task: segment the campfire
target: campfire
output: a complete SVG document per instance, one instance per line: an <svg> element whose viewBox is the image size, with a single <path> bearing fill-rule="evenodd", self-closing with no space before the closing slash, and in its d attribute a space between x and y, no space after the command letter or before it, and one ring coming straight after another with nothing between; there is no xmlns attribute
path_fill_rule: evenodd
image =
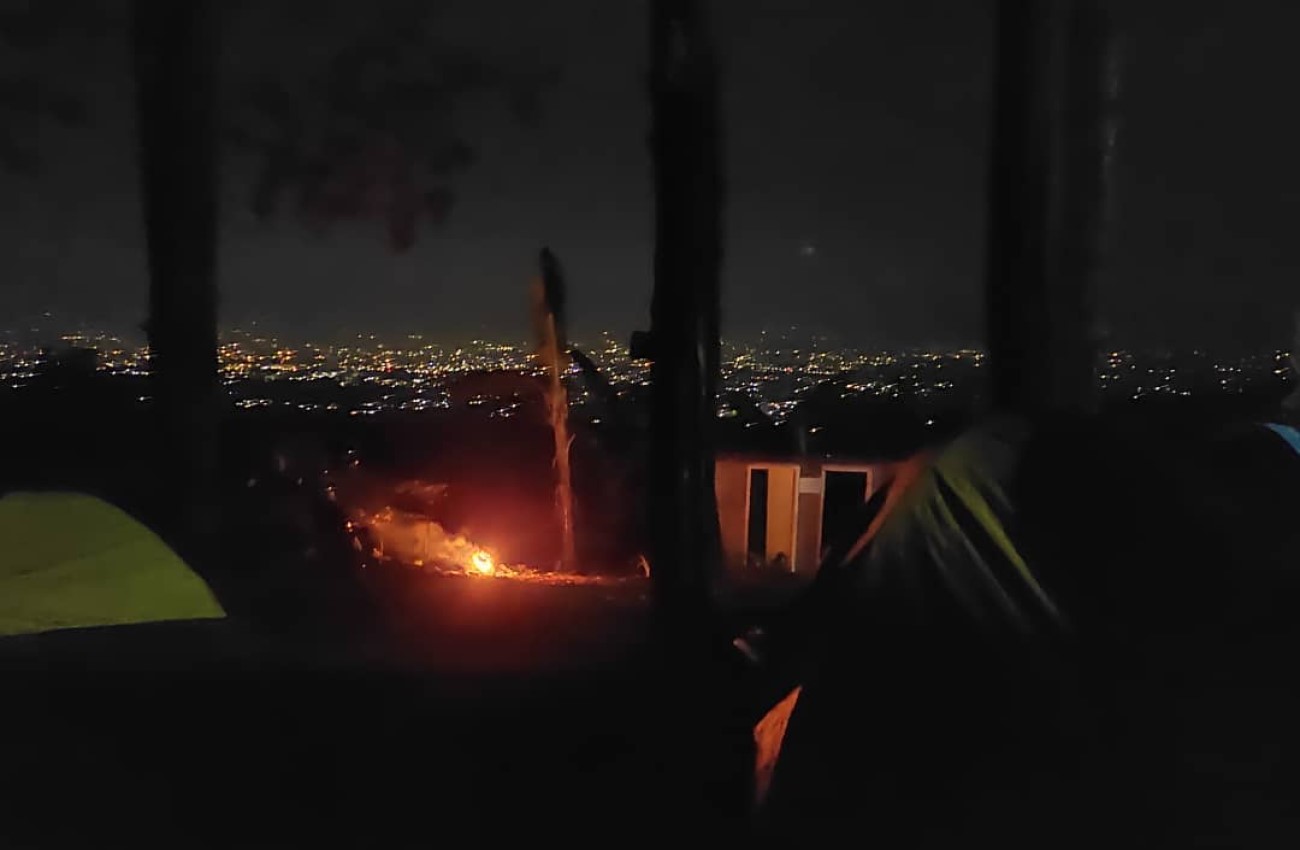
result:
<svg viewBox="0 0 1300 850"><path fill-rule="evenodd" d="M607 584L610 578L547 570L518 564L504 564L492 550L461 535L447 531L442 525L422 514L386 507L374 512L355 510L348 524L358 547L371 547L370 556L377 560L407 566L433 575L470 577L480 579L508 579L550 584ZM361 543L363 537L369 538L366 544Z"/></svg>
<svg viewBox="0 0 1300 850"><path fill-rule="evenodd" d="M438 523L420 514L387 507L374 513L357 510L351 523L352 529L364 529L369 532L373 549L372 555L379 559L396 561L434 572L482 577L493 577L509 573L509 569L499 564L492 552L461 535L449 532Z"/></svg>
<svg viewBox="0 0 1300 850"><path fill-rule="evenodd" d="M479 550L472 555L470 561L473 568L478 574L490 576L494 574L496 569L493 557L485 550Z"/></svg>

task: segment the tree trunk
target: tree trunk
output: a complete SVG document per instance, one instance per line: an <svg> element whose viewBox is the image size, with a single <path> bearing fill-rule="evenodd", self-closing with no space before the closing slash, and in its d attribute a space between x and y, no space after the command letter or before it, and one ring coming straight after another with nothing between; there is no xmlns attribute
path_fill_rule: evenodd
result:
<svg viewBox="0 0 1300 850"><path fill-rule="evenodd" d="M214 48L212 8L205 0L137 0L134 49L137 87L139 148L150 278L149 346L158 435L158 464L160 521L168 532L188 544L215 525L217 445L217 298L215 277L216 225L214 91Z"/></svg>
<svg viewBox="0 0 1300 850"><path fill-rule="evenodd" d="M653 0L651 7L651 87L653 102L652 140L656 199L656 236L651 338L653 347L650 486L651 563L657 602L667 622L682 624L703 616L709 606L710 584L719 561L719 536L714 480L714 430L719 357L722 180L717 109L717 73L700 0Z"/></svg>
<svg viewBox="0 0 1300 850"><path fill-rule="evenodd" d="M577 569L573 512L573 497L570 456L571 439L568 428L568 398L561 378L568 362L561 349L565 346L558 329L563 326L556 312L552 310L545 293L546 284L544 278L535 282L533 290L533 307L538 343L538 357L547 372L546 401L550 425L554 436L554 465L556 477L555 495L557 516L561 532L561 548L560 565L562 570L571 572Z"/></svg>
<svg viewBox="0 0 1300 850"><path fill-rule="evenodd" d="M1108 21L1096 0L1001 0L998 11L996 97L991 159L987 289L988 345L992 369L992 400L996 409L1032 414L1052 410L1094 410L1096 396L1093 282L1100 258L1115 134L1113 105L1118 93L1118 69Z"/></svg>

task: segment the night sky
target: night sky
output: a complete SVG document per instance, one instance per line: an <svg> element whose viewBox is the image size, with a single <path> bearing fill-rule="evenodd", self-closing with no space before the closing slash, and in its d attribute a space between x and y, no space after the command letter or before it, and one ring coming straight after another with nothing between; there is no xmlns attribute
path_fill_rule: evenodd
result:
<svg viewBox="0 0 1300 850"><path fill-rule="evenodd" d="M732 337L797 323L866 346L978 343L980 335L984 189L992 54L992 3L962 0L871 3L860 0L730 0L712 3L722 61L728 188L724 329ZM468 103L458 120L479 151L477 164L453 182L460 199L442 229L425 228L411 253L394 255L377 224L341 225L318 237L287 217L263 224L247 212L251 171L235 160L224 170L221 269L224 326L252 321L303 338L352 331L519 338L527 329L527 285L540 246L550 244L568 269L574 334L610 329L621 336L647 324L651 276L651 217L644 3L627 0L451 0L440 23L444 38L503 63L561 66L560 80L544 95L541 123L527 127L491 97ZM1117 177L1118 218L1100 292L1102 325L1119 344L1270 348L1288 343L1292 310L1300 306L1300 124L1289 116L1300 60L1291 43L1300 11L1290 2L1145 2L1120 4L1128 49ZM122 36L3 59L0 74L33 70L85 94L91 113L85 128L68 130L34 120L17 130L38 142L44 164L38 176L0 174L3 313L14 320L43 311L117 328L142 320L146 290L134 152L128 50ZM274 55L279 62L312 57L322 44L264 39L226 46L226 69ZM354 3L357 16L383 3Z"/></svg>

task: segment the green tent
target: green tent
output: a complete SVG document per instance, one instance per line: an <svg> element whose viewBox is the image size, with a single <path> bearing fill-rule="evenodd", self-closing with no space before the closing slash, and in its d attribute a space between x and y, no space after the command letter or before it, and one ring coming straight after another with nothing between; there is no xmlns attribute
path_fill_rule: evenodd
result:
<svg viewBox="0 0 1300 850"><path fill-rule="evenodd" d="M787 696L755 729L760 789L771 782L763 813L773 828L811 844L818 829L836 830L847 817L861 817L881 846L954 846L975 836L995 836L999 846L1094 847L1140 834L1150 844L1187 847L1208 836L1229 838L1215 846L1261 846L1262 835L1298 835L1287 789L1274 767L1300 754L1299 701L1287 673L1298 643L1300 460L1272 429L1249 428L1240 433L1177 432L1133 420L1061 416L1030 422L1008 418L987 421L941 449L906 462L876 511L858 526L858 539L828 559L784 640L795 647Z"/></svg>
<svg viewBox="0 0 1300 850"><path fill-rule="evenodd" d="M0 635L26 634L85 627L220 618L226 615L205 582L155 534L122 511L101 500L81 493L12 493L0 498Z"/></svg>

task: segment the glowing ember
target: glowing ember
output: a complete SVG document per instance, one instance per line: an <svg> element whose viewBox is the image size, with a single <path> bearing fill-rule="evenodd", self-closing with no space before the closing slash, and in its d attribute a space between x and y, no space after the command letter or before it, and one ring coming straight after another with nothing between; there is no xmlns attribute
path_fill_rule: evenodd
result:
<svg viewBox="0 0 1300 850"><path fill-rule="evenodd" d="M484 575L492 575L495 571L495 565L492 556L487 552L483 550L477 550L471 557L471 564L478 573Z"/></svg>
<svg viewBox="0 0 1300 850"><path fill-rule="evenodd" d="M536 568L517 564L499 563L493 553L462 535L447 532L441 525L424 516L388 507L375 512L355 509L348 523L354 532L366 531L370 544L369 552L376 562L405 564L433 575L483 577L551 585L584 585L619 586L625 582L624 578L594 576ZM362 538L354 538L354 549L363 550ZM644 565L638 580L643 580L649 565Z"/></svg>

